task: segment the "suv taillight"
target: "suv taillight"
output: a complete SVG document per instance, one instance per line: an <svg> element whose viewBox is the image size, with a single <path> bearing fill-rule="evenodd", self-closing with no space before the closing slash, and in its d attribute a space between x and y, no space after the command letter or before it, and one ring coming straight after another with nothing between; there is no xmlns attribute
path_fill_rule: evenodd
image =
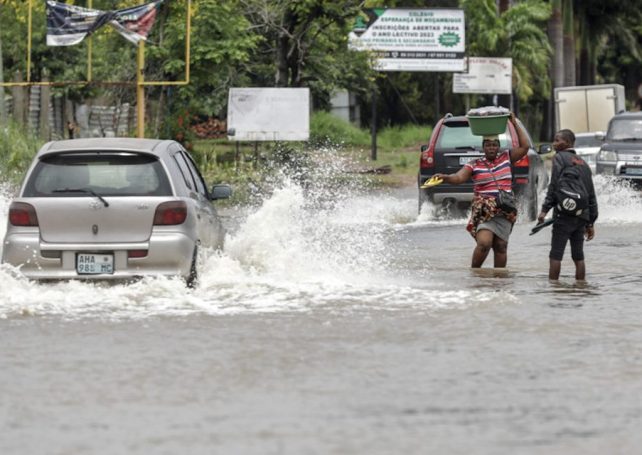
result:
<svg viewBox="0 0 642 455"><path fill-rule="evenodd" d="M187 214L187 206L185 202L181 201L170 201L159 204L156 209L153 225L176 225L181 224L186 220Z"/></svg>
<svg viewBox="0 0 642 455"><path fill-rule="evenodd" d="M31 204L20 202L14 202L10 205L9 212L9 221L12 225L17 226L39 226L38 220L35 209Z"/></svg>
<svg viewBox="0 0 642 455"><path fill-rule="evenodd" d="M434 147L430 147L425 150L422 150L420 160L420 168L424 169L428 168L432 168L435 166L434 155Z"/></svg>
<svg viewBox="0 0 642 455"><path fill-rule="evenodd" d="M435 161L434 152L438 136L441 131L441 128L445 118L447 118L451 115L448 114L447 116L439 120L435 126L431 135L428 146L423 145L421 149L420 160L420 169L426 169L435 167Z"/></svg>

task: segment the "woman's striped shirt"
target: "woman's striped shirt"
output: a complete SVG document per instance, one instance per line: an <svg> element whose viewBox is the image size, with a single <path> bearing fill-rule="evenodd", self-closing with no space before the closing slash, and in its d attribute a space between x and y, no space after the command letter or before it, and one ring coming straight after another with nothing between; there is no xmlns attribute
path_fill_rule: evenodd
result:
<svg viewBox="0 0 642 455"><path fill-rule="evenodd" d="M490 162L484 157L472 161L464 165L466 167L472 170L472 178L474 186L474 194L497 196L498 188L507 191L512 191L512 177L510 155L510 151L505 151L497 155L494 161ZM489 170L489 166L497 182L497 184L493 178Z"/></svg>

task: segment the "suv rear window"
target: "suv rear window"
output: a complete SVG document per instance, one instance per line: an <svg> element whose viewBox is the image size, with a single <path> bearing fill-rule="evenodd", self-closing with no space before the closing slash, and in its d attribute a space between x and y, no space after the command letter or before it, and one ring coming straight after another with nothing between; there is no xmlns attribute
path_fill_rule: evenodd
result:
<svg viewBox="0 0 642 455"><path fill-rule="evenodd" d="M481 149L482 145L482 136L473 135L467 121L453 121L443 123L436 146L439 149L445 149L468 148L473 147ZM506 132L499 135L500 143L501 148L509 148L509 136Z"/></svg>
<svg viewBox="0 0 642 455"><path fill-rule="evenodd" d="M575 146L576 148L581 147L599 147L604 142L593 135L582 136L576 135Z"/></svg>
<svg viewBox="0 0 642 455"><path fill-rule="evenodd" d="M82 196L82 193L65 193L60 190L79 189L90 190L102 196L168 196L172 194L170 183L163 167L156 157L149 155L134 153L93 152L58 154L45 157L38 162L27 183L24 193L25 197L67 196L74 197Z"/></svg>
<svg viewBox="0 0 642 455"><path fill-rule="evenodd" d="M630 118L626 119L614 119L612 122L608 131L608 139L612 141L642 140L642 118Z"/></svg>

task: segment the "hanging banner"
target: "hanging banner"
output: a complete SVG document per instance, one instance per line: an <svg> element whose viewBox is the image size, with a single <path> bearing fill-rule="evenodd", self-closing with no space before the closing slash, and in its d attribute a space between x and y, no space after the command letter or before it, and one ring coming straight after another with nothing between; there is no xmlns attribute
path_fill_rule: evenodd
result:
<svg viewBox="0 0 642 455"><path fill-rule="evenodd" d="M118 32L132 43L137 44L141 40L146 40L149 33L155 21L161 4L163 0L159 0L154 2L139 6L115 11L115 19L109 23L115 28Z"/></svg>
<svg viewBox="0 0 642 455"><path fill-rule="evenodd" d="M52 0L46 0L47 29L47 46L68 46L78 44L87 36L106 24L111 26L132 43L137 44L141 40L146 40L156 18L158 10L164 0L159 0L139 6L108 12L70 5Z"/></svg>
<svg viewBox="0 0 642 455"><path fill-rule="evenodd" d="M111 19L110 15L102 11L75 6L57 2L52 0L47 0L46 5L47 29L47 46L68 46L78 44L89 34L101 27Z"/></svg>
<svg viewBox="0 0 642 455"><path fill-rule="evenodd" d="M375 58L375 68L380 71L444 71L453 72L465 70L464 54L465 50L465 23L463 9L390 9L376 8L363 10L348 38L350 49L372 51Z"/></svg>

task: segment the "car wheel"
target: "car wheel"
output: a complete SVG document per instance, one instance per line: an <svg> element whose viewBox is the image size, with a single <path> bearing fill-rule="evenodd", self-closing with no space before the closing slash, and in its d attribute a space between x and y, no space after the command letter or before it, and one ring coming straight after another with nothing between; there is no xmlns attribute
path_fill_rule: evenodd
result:
<svg viewBox="0 0 642 455"><path fill-rule="evenodd" d="M195 248L191 264L190 269L189 275L185 279L187 287L192 289L196 287L198 280L197 264L198 252L197 248Z"/></svg>

